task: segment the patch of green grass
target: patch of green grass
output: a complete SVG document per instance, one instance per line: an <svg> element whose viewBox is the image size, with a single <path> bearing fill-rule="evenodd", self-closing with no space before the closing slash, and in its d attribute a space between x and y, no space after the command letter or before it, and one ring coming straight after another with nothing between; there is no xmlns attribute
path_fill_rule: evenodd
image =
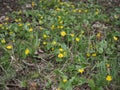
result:
<svg viewBox="0 0 120 90"><path fill-rule="evenodd" d="M120 8L115 9L116 11L111 12L108 14L105 13L105 8L99 5L95 5L89 0L89 3L77 2L63 2L59 0L41 0L27 3L30 4L30 8L24 7L26 9L18 11L14 11L11 15L7 16L4 22L0 24L0 55L0 60L1 72L7 73L7 75L12 75L7 71L10 66L14 73L12 74L17 76L15 73L25 69L26 70L24 77L26 78L24 87L27 87L27 81L32 80L36 78L44 83L43 90L56 88L56 90L72 90L78 87L84 87L85 84L88 84L88 88L92 90L103 90L103 88L107 88L112 87L113 90L117 89L120 82L118 79L119 75L119 59L120 55L119 52L120 36L120 32L116 30L120 23L119 19L120 19L119 13ZM24 84L23 80L18 77L22 83L22 85ZM31 73L26 73L27 72L31 72L35 70L32 76ZM14 77L9 77L9 79L14 79ZM22 0L21 3L27 4ZM31 75L31 77L26 77ZM5 76L0 75L1 77ZM21 83L18 84L21 86Z"/></svg>

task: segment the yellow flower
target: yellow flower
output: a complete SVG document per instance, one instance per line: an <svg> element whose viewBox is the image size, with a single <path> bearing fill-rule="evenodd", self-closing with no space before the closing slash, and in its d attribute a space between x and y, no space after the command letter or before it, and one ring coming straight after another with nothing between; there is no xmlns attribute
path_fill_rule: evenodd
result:
<svg viewBox="0 0 120 90"><path fill-rule="evenodd" d="M96 53L93 53L92 56L95 57L96 55Z"/></svg>
<svg viewBox="0 0 120 90"><path fill-rule="evenodd" d="M50 49L53 51L54 51L54 48Z"/></svg>
<svg viewBox="0 0 120 90"><path fill-rule="evenodd" d="M39 17L42 19L43 19L43 16Z"/></svg>
<svg viewBox="0 0 120 90"><path fill-rule="evenodd" d="M56 90L61 90L59 86Z"/></svg>
<svg viewBox="0 0 120 90"><path fill-rule="evenodd" d="M106 79L107 81L111 81L112 80L112 76L108 75L107 75Z"/></svg>
<svg viewBox="0 0 120 90"><path fill-rule="evenodd" d="M61 52L64 50L61 48L58 50Z"/></svg>
<svg viewBox="0 0 120 90"><path fill-rule="evenodd" d="M118 15L114 15L114 18L117 19L118 19Z"/></svg>
<svg viewBox="0 0 120 90"><path fill-rule="evenodd" d="M85 13L89 12L87 11L89 10L84 10Z"/></svg>
<svg viewBox="0 0 120 90"><path fill-rule="evenodd" d="M16 19L15 18L15 22L18 22L20 20Z"/></svg>
<svg viewBox="0 0 120 90"><path fill-rule="evenodd" d="M73 8L75 8L75 6L73 5L70 6Z"/></svg>
<svg viewBox="0 0 120 90"><path fill-rule="evenodd" d="M1 43L5 44L3 43L6 43L5 39L3 39L2 38Z"/></svg>
<svg viewBox="0 0 120 90"><path fill-rule="evenodd" d="M56 8L56 11L60 11L60 8Z"/></svg>
<svg viewBox="0 0 120 90"><path fill-rule="evenodd" d="M110 64L107 63L106 66L108 68L110 68Z"/></svg>
<svg viewBox="0 0 120 90"><path fill-rule="evenodd" d="M45 34L42 36L45 38L47 38L47 35Z"/></svg>
<svg viewBox="0 0 120 90"><path fill-rule="evenodd" d="M30 23L27 23L27 26L30 26Z"/></svg>
<svg viewBox="0 0 120 90"><path fill-rule="evenodd" d="M19 23L18 26L20 26L20 27L24 25L21 23Z"/></svg>
<svg viewBox="0 0 120 90"><path fill-rule="evenodd" d="M55 41L53 41L52 44L55 45L58 43Z"/></svg>
<svg viewBox="0 0 120 90"><path fill-rule="evenodd" d="M31 4L33 8L35 6L35 2L33 2Z"/></svg>
<svg viewBox="0 0 120 90"><path fill-rule="evenodd" d="M40 30L43 30L45 28L41 27L40 26Z"/></svg>
<svg viewBox="0 0 120 90"><path fill-rule="evenodd" d="M100 13L96 11L95 14L96 15L98 15Z"/></svg>
<svg viewBox="0 0 120 90"><path fill-rule="evenodd" d="M30 52L31 51L27 48L26 47L25 53L27 56Z"/></svg>
<svg viewBox="0 0 120 90"><path fill-rule="evenodd" d="M119 38L115 36L113 37L115 41L119 40L117 39Z"/></svg>
<svg viewBox="0 0 120 90"><path fill-rule="evenodd" d="M44 45L48 44L46 43L48 42L43 42Z"/></svg>
<svg viewBox="0 0 120 90"><path fill-rule="evenodd" d="M61 18L61 16L58 16L59 21Z"/></svg>
<svg viewBox="0 0 120 90"><path fill-rule="evenodd" d="M100 38L101 34L100 32L98 33L97 34L97 38Z"/></svg>
<svg viewBox="0 0 120 90"><path fill-rule="evenodd" d="M29 32L32 32L33 30L33 28L31 28L30 27Z"/></svg>
<svg viewBox="0 0 120 90"><path fill-rule="evenodd" d="M64 22L62 21L58 22L61 24Z"/></svg>
<svg viewBox="0 0 120 90"><path fill-rule="evenodd" d="M9 19L9 17L6 17L5 20L8 21Z"/></svg>
<svg viewBox="0 0 120 90"><path fill-rule="evenodd" d="M73 12L77 12L77 10L73 10Z"/></svg>
<svg viewBox="0 0 120 90"><path fill-rule="evenodd" d="M78 42L80 41L80 40L77 36L75 40Z"/></svg>
<svg viewBox="0 0 120 90"><path fill-rule="evenodd" d="M5 47L10 50L11 48L12 50L12 45L9 45Z"/></svg>
<svg viewBox="0 0 120 90"><path fill-rule="evenodd" d="M66 83L67 81L67 79L63 79L63 82Z"/></svg>
<svg viewBox="0 0 120 90"><path fill-rule="evenodd" d="M60 26L61 29L65 28L63 27L65 26Z"/></svg>
<svg viewBox="0 0 120 90"><path fill-rule="evenodd" d="M4 24L7 25L9 23L5 22Z"/></svg>
<svg viewBox="0 0 120 90"><path fill-rule="evenodd" d="M63 58L65 56L61 53L59 53L58 56L58 58Z"/></svg>
<svg viewBox="0 0 120 90"><path fill-rule="evenodd" d="M70 34L71 37L74 37L74 34Z"/></svg>
<svg viewBox="0 0 120 90"><path fill-rule="evenodd" d="M84 69L82 68L77 70L79 71L78 72L82 74L84 71Z"/></svg>
<svg viewBox="0 0 120 90"><path fill-rule="evenodd" d="M53 24L51 27L51 30L54 30L55 26Z"/></svg>
<svg viewBox="0 0 120 90"><path fill-rule="evenodd" d="M62 31L61 34L61 36L64 36L62 37L66 36L66 32L64 31Z"/></svg>
<svg viewBox="0 0 120 90"><path fill-rule="evenodd" d="M21 18L19 18L18 21L21 22Z"/></svg>
<svg viewBox="0 0 120 90"><path fill-rule="evenodd" d="M87 53L86 56L89 57L90 57L90 53Z"/></svg>
<svg viewBox="0 0 120 90"><path fill-rule="evenodd" d="M78 12L83 12L80 10L78 10Z"/></svg>
<svg viewBox="0 0 120 90"><path fill-rule="evenodd" d="M2 25L4 24L0 24L0 27L4 26Z"/></svg>
<svg viewBox="0 0 120 90"><path fill-rule="evenodd" d="M63 52L64 58L67 54L67 52Z"/></svg>
<svg viewBox="0 0 120 90"><path fill-rule="evenodd" d="M65 27L63 26L59 26L56 28L60 28L61 29Z"/></svg>

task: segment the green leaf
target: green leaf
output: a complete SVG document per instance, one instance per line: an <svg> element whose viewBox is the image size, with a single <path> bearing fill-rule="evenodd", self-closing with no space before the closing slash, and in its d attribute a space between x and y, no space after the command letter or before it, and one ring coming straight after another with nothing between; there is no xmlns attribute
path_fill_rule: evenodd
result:
<svg viewBox="0 0 120 90"><path fill-rule="evenodd" d="M95 90L95 84L93 80L91 79L89 80L88 81L89 87L91 87L91 90Z"/></svg>

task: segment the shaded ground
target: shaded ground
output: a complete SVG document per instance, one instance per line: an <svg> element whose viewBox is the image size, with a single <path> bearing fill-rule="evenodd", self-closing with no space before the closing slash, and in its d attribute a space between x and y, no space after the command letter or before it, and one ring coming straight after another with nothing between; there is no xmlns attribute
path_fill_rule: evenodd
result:
<svg viewBox="0 0 120 90"><path fill-rule="evenodd" d="M0 16L4 15L8 15L7 14L12 12L12 11L16 10L20 7L18 3L18 0L0 0Z"/></svg>

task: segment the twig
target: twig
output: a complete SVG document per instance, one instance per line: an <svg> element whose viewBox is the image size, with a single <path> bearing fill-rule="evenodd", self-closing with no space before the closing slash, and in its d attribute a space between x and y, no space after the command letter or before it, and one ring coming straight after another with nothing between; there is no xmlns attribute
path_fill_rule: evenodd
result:
<svg viewBox="0 0 120 90"><path fill-rule="evenodd" d="M28 63L24 60L22 60L23 63L28 66L35 66L35 64L32 64Z"/></svg>

